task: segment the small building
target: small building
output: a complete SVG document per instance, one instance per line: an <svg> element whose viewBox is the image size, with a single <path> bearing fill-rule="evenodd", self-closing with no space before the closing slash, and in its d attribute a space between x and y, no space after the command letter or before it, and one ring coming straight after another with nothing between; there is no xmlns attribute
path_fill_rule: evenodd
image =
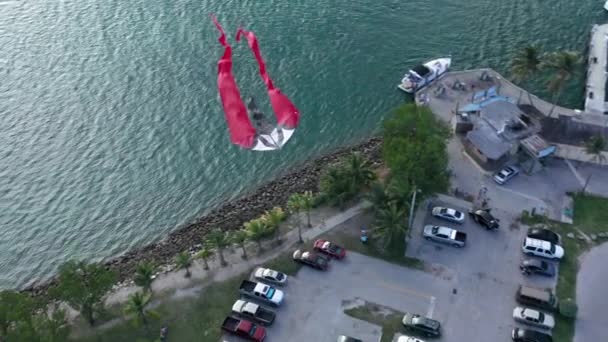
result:
<svg viewBox="0 0 608 342"><path fill-rule="evenodd" d="M520 141L538 132L539 126L535 121L525 113L510 99L500 96L496 96L477 104L472 104L465 106L458 116L456 126L460 128L459 132L465 133L463 141L465 147L465 151L485 169L492 170L499 168L511 159L518 151ZM470 121L472 125L467 126L457 123ZM464 132L469 127L468 131Z"/></svg>

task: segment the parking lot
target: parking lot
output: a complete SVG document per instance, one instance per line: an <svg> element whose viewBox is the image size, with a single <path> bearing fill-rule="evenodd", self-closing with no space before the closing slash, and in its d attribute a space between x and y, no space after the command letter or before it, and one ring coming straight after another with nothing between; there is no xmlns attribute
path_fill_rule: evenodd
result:
<svg viewBox="0 0 608 342"><path fill-rule="evenodd" d="M523 284L544 288L555 286L555 279L539 276L522 276L519 270L519 264L524 256L521 250L521 244L527 231L516 223L516 215L497 209L492 210L493 215L500 219L500 228L496 231L489 231L468 217L462 225L455 224L433 217L425 207L418 211L420 216L416 218L416 224L408 245L407 255L421 259L426 262L440 264L455 272L454 287L457 291L445 310L450 313L445 318L437 317L444 325L444 336L441 340L457 342L462 341L510 341L510 331L515 325L512 316L513 308L517 305L514 298L518 285ZM424 240L421 233L422 227L427 224L435 224L454 228L467 233L467 245L463 249ZM465 212L469 211L468 202L452 199L447 202L436 200L432 202L431 206L446 206Z"/></svg>
<svg viewBox="0 0 608 342"><path fill-rule="evenodd" d="M274 324L267 329L267 341L305 341L334 342L339 335L349 335L367 342L380 341L381 327L350 317L344 313L344 309L365 302L375 303L402 312L416 312L438 320L442 323L442 337L434 340L451 342L474 341L510 341L510 333L515 324L512 318L512 310L516 306L515 295L518 285L525 284L541 288L554 287L556 279L539 276L524 277L519 270L519 264L523 257L520 247L527 230L515 224L517 214L494 209L493 214L500 219L501 228L496 231L488 231L467 217L463 225L458 225L432 217L424 204L418 211L408 245L407 255L423 260L429 267L424 272L399 266L381 260L350 252L344 260L332 260L328 272L318 271L305 266L282 289L285 293L285 300L281 308L271 309L278 314ZM420 234L424 224L436 224L455 228L467 233L467 245L463 249L424 240ZM445 206L466 212L470 203L456 199L443 197L444 201L434 200L432 205ZM242 341L233 336L225 335L224 342ZM353 224L359 224L355 217Z"/></svg>
<svg viewBox="0 0 608 342"><path fill-rule="evenodd" d="M285 301L280 308L274 309L277 315L275 323L267 329L267 341L302 341L335 342L339 335L344 334L359 338L367 342L378 342L382 334L379 327L346 315L342 310L362 300L386 306L399 311L412 311L432 315L447 316L446 312L438 313L450 300L453 283L435 275L394 265L381 260L350 252L343 261L332 260L330 268L327 272L318 271L305 266L299 271L296 277L291 277L287 285L283 289L286 296ZM240 341L240 339L226 335L224 341Z"/></svg>

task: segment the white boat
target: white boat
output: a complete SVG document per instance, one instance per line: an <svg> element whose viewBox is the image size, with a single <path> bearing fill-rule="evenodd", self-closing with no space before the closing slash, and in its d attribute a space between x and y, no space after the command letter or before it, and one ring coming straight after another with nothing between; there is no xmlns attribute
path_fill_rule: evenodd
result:
<svg viewBox="0 0 608 342"><path fill-rule="evenodd" d="M407 72L398 86L398 88L408 93L414 93L435 80L447 72L451 64L451 58L447 57L433 60L417 66Z"/></svg>
<svg viewBox="0 0 608 342"><path fill-rule="evenodd" d="M604 5L604 9L608 11L608 1L606 1Z"/></svg>

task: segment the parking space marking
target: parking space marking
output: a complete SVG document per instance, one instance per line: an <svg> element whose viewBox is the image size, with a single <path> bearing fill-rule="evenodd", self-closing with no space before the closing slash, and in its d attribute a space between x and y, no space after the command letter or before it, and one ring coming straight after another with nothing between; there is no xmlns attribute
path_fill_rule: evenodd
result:
<svg viewBox="0 0 608 342"><path fill-rule="evenodd" d="M434 297L428 294L418 292L414 290L399 286L397 286L384 282L378 282L378 286L379 285L388 289L395 290L393 291L404 293L409 295L412 296L423 298L430 301Z"/></svg>
<svg viewBox="0 0 608 342"><path fill-rule="evenodd" d="M429 318L433 318L434 311L435 307L436 299L433 295L430 299L430 304L429 309L427 313L427 317Z"/></svg>
<svg viewBox="0 0 608 342"><path fill-rule="evenodd" d="M542 200L536 197L531 196L514 190L507 188L500 186L502 187L494 187L497 189L508 192L528 199L534 201L541 203L544 205L546 205L546 203Z"/></svg>

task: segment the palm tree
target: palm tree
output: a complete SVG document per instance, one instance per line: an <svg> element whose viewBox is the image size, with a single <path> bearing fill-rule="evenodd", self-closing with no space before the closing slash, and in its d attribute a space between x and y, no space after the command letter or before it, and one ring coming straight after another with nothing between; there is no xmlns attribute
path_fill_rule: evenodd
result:
<svg viewBox="0 0 608 342"><path fill-rule="evenodd" d="M360 153L353 153L350 157L347 162L345 171L348 176L351 186L352 191L356 193L363 188L367 186L376 178L374 173Z"/></svg>
<svg viewBox="0 0 608 342"><path fill-rule="evenodd" d="M203 268L206 270L209 270L208 259L212 257L213 253L213 250L208 246L204 246L195 256L196 259L202 259L204 264Z"/></svg>
<svg viewBox="0 0 608 342"><path fill-rule="evenodd" d="M158 313L150 310L146 312L145 308L151 301L151 293L136 292L135 294L130 295L128 300L124 308L125 315L130 316L134 316L133 322L136 327L142 325L147 326L149 321L148 322L148 318L158 318Z"/></svg>
<svg viewBox="0 0 608 342"><path fill-rule="evenodd" d="M146 292L152 293L151 286L154 280L155 273L157 272L157 266L150 262L140 262L136 267L134 279L135 284L141 287Z"/></svg>
<svg viewBox="0 0 608 342"><path fill-rule="evenodd" d="M285 219L285 214L281 208L276 207L271 210L266 212L262 217L265 222L268 233L272 235L275 235L279 233L279 226L281 222Z"/></svg>
<svg viewBox="0 0 608 342"><path fill-rule="evenodd" d="M260 253L264 250L261 243L262 239L266 236L267 232L267 228L265 223L261 220L257 219L256 220L252 220L248 222L244 223L245 228L250 239L256 242L258 246L258 252Z"/></svg>
<svg viewBox="0 0 608 342"><path fill-rule="evenodd" d="M205 241L208 246L217 250L220 259L220 263L224 268L227 264L223 255L223 251L226 247L230 245L230 240L227 232L225 232L219 229L215 229L208 233Z"/></svg>
<svg viewBox="0 0 608 342"><path fill-rule="evenodd" d="M578 71L578 67L581 62L581 59L578 53L573 51L560 51L549 54L544 62L543 67L552 71L553 75L548 84L548 89L553 95L553 106L549 113L549 117L551 116L556 106L564 87L570 79L576 75Z"/></svg>
<svg viewBox="0 0 608 342"><path fill-rule="evenodd" d="M585 144L586 153L592 156L591 161L596 161L601 164L607 160L603 153L606 150L608 150L608 145L605 139L600 135L595 135L588 140Z"/></svg>
<svg viewBox="0 0 608 342"><path fill-rule="evenodd" d="M384 248L391 246L398 239L404 237L406 230L406 221L407 215L406 210L397 207L396 203L390 203L387 208L382 209L377 213L373 231L383 237L383 242Z"/></svg>
<svg viewBox="0 0 608 342"><path fill-rule="evenodd" d="M512 61L512 72L514 80L519 83L519 82L524 83L530 79L530 78L539 73L542 63L542 47L536 44L531 44L518 51ZM530 105L534 105L533 104L530 92L527 92ZM521 92L520 97L521 99Z"/></svg>
<svg viewBox="0 0 608 342"><path fill-rule="evenodd" d="M312 192L310 191L305 191L300 197L301 205L301 209L306 212L307 218L307 225L310 229L312 227L310 214L312 209L314 205L314 196Z"/></svg>
<svg viewBox="0 0 608 342"><path fill-rule="evenodd" d="M606 161L606 157L604 156L603 152L608 149L608 145L605 139L600 135L595 135L588 140L585 144L586 153L592 156L590 160L592 161L596 161L600 164L602 164ZM588 185L593 174L589 174L587 178L583 187L582 192L584 194Z"/></svg>
<svg viewBox="0 0 608 342"><path fill-rule="evenodd" d="M189 269L192 263L192 259L190 253L187 251L183 251L175 256L175 262L177 266L178 269L184 269L186 270L185 277L188 278L191 276L190 270Z"/></svg>
<svg viewBox="0 0 608 342"><path fill-rule="evenodd" d="M298 231L299 243L303 243L303 240L301 230L301 222L299 214L302 209L302 201L301 199L302 195L298 193L293 193L288 199L287 205L289 210L296 218L296 223Z"/></svg>
<svg viewBox="0 0 608 342"><path fill-rule="evenodd" d="M387 208L390 201L391 201L391 197L388 192L384 184L379 181L375 181L375 182L371 184L370 191L365 195L365 199L371 203L372 207L371 209L375 212L379 211L379 210Z"/></svg>
<svg viewBox="0 0 608 342"><path fill-rule="evenodd" d="M344 170L338 166L334 166L329 168L325 174L324 173L320 180L320 188L326 197L330 205L343 207L346 202L353 197L354 193L349 178Z"/></svg>
<svg viewBox="0 0 608 342"><path fill-rule="evenodd" d="M232 234L232 242L238 245L242 250L242 259L246 259L248 258L245 246L245 243L248 239L249 237L248 232L242 229L237 231Z"/></svg>

